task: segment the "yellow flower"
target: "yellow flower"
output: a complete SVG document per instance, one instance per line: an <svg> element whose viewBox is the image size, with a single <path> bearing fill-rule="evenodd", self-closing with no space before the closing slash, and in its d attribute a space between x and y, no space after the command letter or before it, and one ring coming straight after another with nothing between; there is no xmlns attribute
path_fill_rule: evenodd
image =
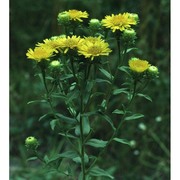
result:
<svg viewBox="0 0 180 180"><path fill-rule="evenodd" d="M84 12L78 10L72 9L73 10L65 11L65 13L67 13L70 17L70 19L74 21L78 21L82 22L83 20L80 18L88 18L88 14L85 10Z"/></svg>
<svg viewBox="0 0 180 180"><path fill-rule="evenodd" d="M105 16L105 19L102 19L102 25L106 27L107 28L109 28L113 31L111 32L115 32L117 30L124 31L126 29L131 27L131 25L136 25L137 23L136 19L130 14L132 13L124 13L122 14L120 13L116 15L112 14L111 16L109 15Z"/></svg>
<svg viewBox="0 0 180 180"><path fill-rule="evenodd" d="M109 44L107 43L99 37L87 37L87 39L86 37L78 48L78 52L80 55L84 55L86 59L87 58L91 58L92 61L96 56L108 56L109 54L109 53L113 50L109 49Z"/></svg>
<svg viewBox="0 0 180 180"><path fill-rule="evenodd" d="M82 39L79 35L78 37L75 35L72 36L70 37L71 36L60 38L57 40L59 44L61 49L63 49L63 52L66 53L67 53L69 49L73 50L77 48L81 43L82 41Z"/></svg>
<svg viewBox="0 0 180 180"><path fill-rule="evenodd" d="M56 50L61 48L61 41L62 37L56 37L58 38L49 39L45 39L43 42L45 43L40 43L36 44L36 46L44 48L49 48L54 49L54 50L57 54L58 51Z"/></svg>
<svg viewBox="0 0 180 180"><path fill-rule="evenodd" d="M53 51L54 53L54 49L50 48L36 47L35 48L33 51L31 48L27 51L26 55L28 59L32 59L37 61L40 62L42 60L49 60L50 57L54 56Z"/></svg>
<svg viewBox="0 0 180 180"><path fill-rule="evenodd" d="M129 60L129 66L130 70L131 70L137 73L141 73L147 70L150 66L149 62L145 60L141 60L137 58L133 58Z"/></svg>

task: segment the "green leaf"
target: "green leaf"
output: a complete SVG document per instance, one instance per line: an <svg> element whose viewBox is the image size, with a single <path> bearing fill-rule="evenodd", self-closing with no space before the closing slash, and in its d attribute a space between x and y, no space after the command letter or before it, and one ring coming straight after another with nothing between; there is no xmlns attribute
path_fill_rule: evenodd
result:
<svg viewBox="0 0 180 180"><path fill-rule="evenodd" d="M52 113L46 113L48 114L44 114L44 115L40 117L38 121L44 120L48 120L46 119L50 120L55 117L54 116Z"/></svg>
<svg viewBox="0 0 180 180"><path fill-rule="evenodd" d="M142 97L152 102L152 100L150 96L140 93L138 93L137 96Z"/></svg>
<svg viewBox="0 0 180 180"><path fill-rule="evenodd" d="M51 129L54 131L56 125L59 120L55 119L53 120L51 120L50 123Z"/></svg>
<svg viewBox="0 0 180 180"><path fill-rule="evenodd" d="M67 94L67 99L66 103L68 104L69 103L73 100L78 98L79 94L79 89L78 91L77 89Z"/></svg>
<svg viewBox="0 0 180 180"><path fill-rule="evenodd" d="M27 104L40 103L47 103L47 100L32 100L34 101L29 101Z"/></svg>
<svg viewBox="0 0 180 180"><path fill-rule="evenodd" d="M77 163L80 164L81 164L81 160L80 156L73 158L72 160ZM84 161L86 165L89 161L89 158L87 154L84 155Z"/></svg>
<svg viewBox="0 0 180 180"><path fill-rule="evenodd" d="M121 66L117 68L119 69L119 70L124 72L130 76L132 76L130 74L129 67L127 66Z"/></svg>
<svg viewBox="0 0 180 180"><path fill-rule="evenodd" d="M90 176L99 177L110 177L108 178L113 179L115 178L106 171L98 167L92 167L94 168L90 169L89 174Z"/></svg>
<svg viewBox="0 0 180 180"><path fill-rule="evenodd" d="M119 114L124 115L126 113L122 110L115 109L112 113L115 114Z"/></svg>
<svg viewBox="0 0 180 180"><path fill-rule="evenodd" d="M90 125L88 117L84 117L82 120L83 130L83 135L87 135L90 131ZM78 125L80 124L76 125L75 132L75 133L78 137L80 134L80 125Z"/></svg>
<svg viewBox="0 0 180 180"><path fill-rule="evenodd" d="M94 80L96 81L94 82L99 83L105 83L112 84L110 81L103 79L98 78Z"/></svg>
<svg viewBox="0 0 180 180"><path fill-rule="evenodd" d="M113 80L114 79L113 75L112 75L107 71L105 69L99 68L99 69L109 80Z"/></svg>
<svg viewBox="0 0 180 180"><path fill-rule="evenodd" d="M139 113L138 114L134 114L125 118L125 120L133 120L138 119L144 117L144 115Z"/></svg>
<svg viewBox="0 0 180 180"><path fill-rule="evenodd" d="M74 151L66 151L66 152L59 154L57 154L51 158L50 157L48 163L47 161L48 164L54 161L58 160L62 158L67 158L72 159L78 156L78 154Z"/></svg>
<svg viewBox="0 0 180 180"><path fill-rule="evenodd" d="M60 78L60 80L64 80L69 79L73 77L73 74L64 74L66 75L61 75Z"/></svg>
<svg viewBox="0 0 180 180"><path fill-rule="evenodd" d="M31 157L26 160L27 161L31 161L39 159L35 156L36 157Z"/></svg>
<svg viewBox="0 0 180 180"><path fill-rule="evenodd" d="M113 138L113 140L120 143L129 145L130 146L131 146L129 141L125 139L115 138Z"/></svg>
<svg viewBox="0 0 180 180"><path fill-rule="evenodd" d="M65 137L72 138L73 139L77 139L77 137L69 133L57 133Z"/></svg>
<svg viewBox="0 0 180 180"><path fill-rule="evenodd" d="M113 92L114 95L117 95L122 93L129 94L129 91L128 93L127 88L122 88L118 89L115 89Z"/></svg>
<svg viewBox="0 0 180 180"><path fill-rule="evenodd" d="M105 141L97 139L91 139L87 141L86 144L87 145L92 146L97 148L101 148L105 147L108 141Z"/></svg>
<svg viewBox="0 0 180 180"><path fill-rule="evenodd" d="M138 48L130 48L128 49L127 49L126 53L128 53L134 50L138 50Z"/></svg>
<svg viewBox="0 0 180 180"><path fill-rule="evenodd" d="M53 93L51 96L51 97L60 99L64 100L68 100L67 99L66 95L65 95L58 93Z"/></svg>
<svg viewBox="0 0 180 180"><path fill-rule="evenodd" d="M98 115L107 121L111 126L113 130L116 130L116 128L115 128L113 123L110 117L101 112L98 112Z"/></svg>
<svg viewBox="0 0 180 180"><path fill-rule="evenodd" d="M67 123L71 124L75 124L77 122L76 119L64 116L64 115L57 113L55 113L56 117L60 118L58 119L60 120Z"/></svg>

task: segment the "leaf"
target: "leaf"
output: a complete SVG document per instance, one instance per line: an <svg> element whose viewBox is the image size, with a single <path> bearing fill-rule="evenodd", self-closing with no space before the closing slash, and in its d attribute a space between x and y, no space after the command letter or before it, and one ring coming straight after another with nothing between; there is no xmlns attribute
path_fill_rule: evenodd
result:
<svg viewBox="0 0 180 180"><path fill-rule="evenodd" d="M83 127L83 135L87 135L90 131L90 126L89 119L86 117L85 117L82 119L83 123L82 121ZM80 125L78 125L80 124L76 125L75 132L76 135L79 136L80 136Z"/></svg>
<svg viewBox="0 0 180 180"><path fill-rule="evenodd" d="M99 68L99 69L109 80L113 80L114 79L113 75L112 75L107 71L105 69Z"/></svg>
<svg viewBox="0 0 180 180"><path fill-rule="evenodd" d="M33 157L31 157L26 160L27 161L31 161L39 159L35 156Z"/></svg>
<svg viewBox="0 0 180 180"><path fill-rule="evenodd" d="M76 119L68 117L65 116L59 113L55 113L56 117L60 118L58 119L60 120L67 123L71 124L75 124L77 122Z"/></svg>
<svg viewBox="0 0 180 180"><path fill-rule="evenodd" d="M130 48L128 49L127 49L126 53L128 53L134 50L138 50L138 48Z"/></svg>
<svg viewBox="0 0 180 180"><path fill-rule="evenodd" d="M152 102L152 100L150 96L140 93L138 93L137 96L142 97Z"/></svg>
<svg viewBox="0 0 180 180"><path fill-rule="evenodd" d="M98 167L92 167L94 168L90 169L89 174L90 176L99 177L110 177L108 178L113 179L115 178L106 171Z"/></svg>
<svg viewBox="0 0 180 180"><path fill-rule="evenodd" d="M73 77L73 74L64 74L66 75L61 75L60 78L60 80L65 80Z"/></svg>
<svg viewBox="0 0 180 180"><path fill-rule="evenodd" d="M81 164L81 160L80 156L73 158L72 160L77 163L80 164ZM84 161L86 165L89 161L89 158L87 154L84 155Z"/></svg>
<svg viewBox="0 0 180 180"><path fill-rule="evenodd" d="M66 151L66 152L59 154L57 154L51 158L50 157L48 163L47 161L48 164L54 161L58 160L62 158L68 158L72 159L78 156L78 154L74 151Z"/></svg>
<svg viewBox="0 0 180 180"><path fill-rule="evenodd" d="M109 81L104 79L97 78L95 81L95 82L100 83L104 83L113 84Z"/></svg>
<svg viewBox="0 0 180 180"><path fill-rule="evenodd" d="M38 121L44 120L49 119L47 120L54 118L54 115L51 113L46 113L48 114L44 114L44 115L40 117Z"/></svg>
<svg viewBox="0 0 180 180"><path fill-rule="evenodd" d="M67 99L66 103L68 104L69 103L73 100L78 98L79 94L79 90L74 90L74 91L67 94Z"/></svg>
<svg viewBox="0 0 180 180"><path fill-rule="evenodd" d="M117 95L122 93L129 94L129 91L128 93L127 88L122 88L118 89L115 89L113 92L114 95Z"/></svg>
<svg viewBox="0 0 180 180"><path fill-rule="evenodd" d="M69 133L57 133L65 137L76 139L77 139L77 137Z"/></svg>
<svg viewBox="0 0 180 180"><path fill-rule="evenodd" d="M119 69L119 70L124 72L130 76L131 76L129 71L129 67L127 66L121 66L117 68Z"/></svg>
<svg viewBox="0 0 180 180"><path fill-rule="evenodd" d="M56 125L59 120L55 119L51 121L50 120L50 125L52 130L54 131Z"/></svg>
<svg viewBox="0 0 180 180"><path fill-rule="evenodd" d="M51 97L60 99L64 100L68 100L67 99L66 95L64 95L59 93L55 93L51 95Z"/></svg>
<svg viewBox="0 0 180 180"><path fill-rule="evenodd" d="M98 114L100 116L108 122L111 126L113 130L116 130L116 128L115 128L113 123L110 117L99 111Z"/></svg>
<svg viewBox="0 0 180 180"><path fill-rule="evenodd" d="M97 148L101 148L105 147L108 141L105 141L97 139L91 139L87 141L86 144L87 145L92 146Z"/></svg>
<svg viewBox="0 0 180 180"><path fill-rule="evenodd" d="M40 103L47 103L47 100L32 100L34 101L29 101L27 104Z"/></svg>
<svg viewBox="0 0 180 180"><path fill-rule="evenodd" d="M144 117L144 115L139 113L138 114L134 114L125 118L125 120L133 120L138 119Z"/></svg>
<svg viewBox="0 0 180 180"><path fill-rule="evenodd" d="M115 138L113 138L113 140L120 143L129 145L130 146L131 146L129 141L125 139Z"/></svg>
<svg viewBox="0 0 180 180"><path fill-rule="evenodd" d="M122 110L115 109L112 113L115 114L119 114L124 115L126 113Z"/></svg>

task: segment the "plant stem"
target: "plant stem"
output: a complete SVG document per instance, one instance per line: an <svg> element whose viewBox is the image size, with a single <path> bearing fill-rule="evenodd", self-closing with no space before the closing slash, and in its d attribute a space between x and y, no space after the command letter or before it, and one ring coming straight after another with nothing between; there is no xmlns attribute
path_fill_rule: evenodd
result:
<svg viewBox="0 0 180 180"><path fill-rule="evenodd" d="M84 139L83 124L83 119L81 115L80 116L80 140L81 144L80 142L81 148L81 166L82 176L82 180L85 180L86 179L85 164L84 155L85 157L85 150ZM82 114L84 110L83 99L84 96L82 95L84 94L83 91L84 86L82 84L81 88L80 103L80 107L81 105L80 110L80 114ZM84 82L83 83L84 85Z"/></svg>

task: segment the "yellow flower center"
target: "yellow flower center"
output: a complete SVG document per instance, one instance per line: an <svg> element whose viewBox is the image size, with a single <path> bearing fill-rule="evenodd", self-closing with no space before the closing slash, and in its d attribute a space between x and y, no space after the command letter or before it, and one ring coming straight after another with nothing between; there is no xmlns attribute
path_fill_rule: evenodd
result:
<svg viewBox="0 0 180 180"><path fill-rule="evenodd" d="M87 53L94 55L97 55L101 53L102 52L102 48L98 46L91 46L93 47L89 47Z"/></svg>

